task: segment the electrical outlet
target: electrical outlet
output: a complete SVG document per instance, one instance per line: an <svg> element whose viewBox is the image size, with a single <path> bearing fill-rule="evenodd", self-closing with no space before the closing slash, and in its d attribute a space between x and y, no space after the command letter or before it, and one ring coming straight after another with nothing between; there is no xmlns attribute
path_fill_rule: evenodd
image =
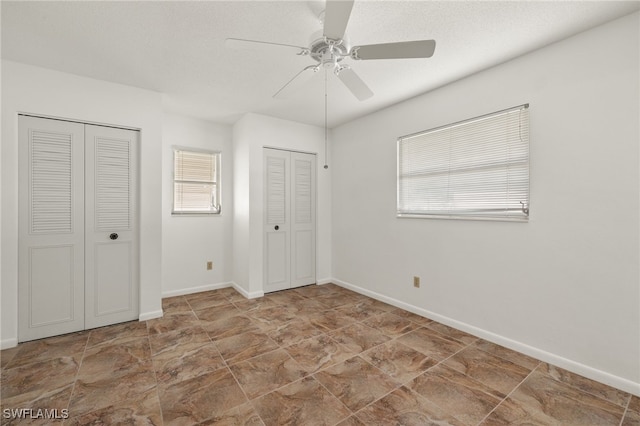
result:
<svg viewBox="0 0 640 426"><path fill-rule="evenodd" d="M414 287L419 288L420 286L420 277L416 276L414 276L413 279L413 283Z"/></svg>
<svg viewBox="0 0 640 426"><path fill-rule="evenodd" d="M212 270L213 268L213 262L211 261L207 261L206 268L208 270Z"/></svg>

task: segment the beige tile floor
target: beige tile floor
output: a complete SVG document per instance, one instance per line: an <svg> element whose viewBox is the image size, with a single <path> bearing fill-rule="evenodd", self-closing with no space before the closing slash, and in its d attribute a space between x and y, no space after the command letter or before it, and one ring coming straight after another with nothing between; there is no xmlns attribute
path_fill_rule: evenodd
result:
<svg viewBox="0 0 640 426"><path fill-rule="evenodd" d="M254 300L247 300L231 288L163 299L164 318L143 322L133 322L25 343L1 353L1 409L21 408L69 410L65 424L122 424L327 425L627 425L640 425L640 398L587 379L411 313L329 284L279 292ZM26 422L0 418L1 424Z"/></svg>

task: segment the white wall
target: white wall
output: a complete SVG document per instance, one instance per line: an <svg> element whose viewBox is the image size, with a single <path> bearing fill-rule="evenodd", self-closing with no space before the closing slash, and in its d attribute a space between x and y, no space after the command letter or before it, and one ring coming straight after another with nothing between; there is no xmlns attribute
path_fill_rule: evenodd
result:
<svg viewBox="0 0 640 426"><path fill-rule="evenodd" d="M234 204L233 233L232 249L233 255L233 280L239 290L248 297L259 297L259 292L250 295L250 275L249 271L250 251L250 189L249 185L250 179L250 162L251 132L248 124L249 116L245 115L233 125L233 200Z"/></svg>
<svg viewBox="0 0 640 426"><path fill-rule="evenodd" d="M161 315L161 244L162 240L161 213L161 122L162 118L161 97L159 93L82 77L8 61L2 61L2 224L2 268L1 285L2 299L0 341L1 347L9 347L17 342L17 303L18 201L18 112L136 128L141 129L140 159L140 318L147 319Z"/></svg>
<svg viewBox="0 0 640 426"><path fill-rule="evenodd" d="M333 138L333 274L340 283L382 298L601 381L640 394L639 153L639 14L636 13L334 129ZM529 223L412 219L396 219L396 137L525 103L530 103L531 141L531 213ZM421 276L422 288L412 287L412 276Z"/></svg>
<svg viewBox="0 0 640 426"><path fill-rule="evenodd" d="M232 251L233 199L233 163L231 126L165 113L163 117L162 132L162 152L163 160L162 171L163 187L162 220L163 235L162 246L162 292L165 297L173 295L190 293L230 285L232 278ZM222 210L220 215L171 215L173 199L173 146L210 150L221 152L221 200ZM206 261L213 261L213 270L206 270Z"/></svg>
<svg viewBox="0 0 640 426"><path fill-rule="evenodd" d="M269 147L317 153L317 252L316 275L318 283L327 282L331 276L331 169L324 170L324 129L317 127L251 113L246 115L234 125L234 214L234 278L239 286L252 296L263 293L263 147Z"/></svg>

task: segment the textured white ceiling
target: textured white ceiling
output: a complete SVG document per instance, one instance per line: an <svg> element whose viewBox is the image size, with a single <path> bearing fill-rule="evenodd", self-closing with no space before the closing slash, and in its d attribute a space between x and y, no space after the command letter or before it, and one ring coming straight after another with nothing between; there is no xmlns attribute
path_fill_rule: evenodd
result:
<svg viewBox="0 0 640 426"><path fill-rule="evenodd" d="M311 124L324 125L324 80L321 72L295 96L287 100L273 100L272 95L304 67L313 63L310 58L272 52L231 50L224 47L224 38L233 37L307 46L313 34L322 29L318 16L324 8L324 1L235 1L118 2L77 2L63 1L25 2L2 1L2 58L161 92L167 110L219 122L232 123L248 111ZM434 56L429 59L358 61L346 60L376 94L365 102L358 102L335 76L328 75L329 126L335 126L508 60L592 27L640 9L638 1L381 1L362 0L355 3L347 29L347 36L351 45L435 38L437 44Z"/></svg>

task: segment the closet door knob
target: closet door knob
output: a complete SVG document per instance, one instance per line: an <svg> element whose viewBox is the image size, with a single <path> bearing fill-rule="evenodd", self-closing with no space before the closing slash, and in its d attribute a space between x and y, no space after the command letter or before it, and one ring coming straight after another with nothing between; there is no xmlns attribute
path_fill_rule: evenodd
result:
<svg viewBox="0 0 640 426"><path fill-rule="evenodd" d="M276 231L279 230L279 226L277 224L274 228Z"/></svg>
<svg viewBox="0 0 640 426"><path fill-rule="evenodd" d="M111 240L115 240L118 239L118 234L116 233L111 233L109 237Z"/></svg>

